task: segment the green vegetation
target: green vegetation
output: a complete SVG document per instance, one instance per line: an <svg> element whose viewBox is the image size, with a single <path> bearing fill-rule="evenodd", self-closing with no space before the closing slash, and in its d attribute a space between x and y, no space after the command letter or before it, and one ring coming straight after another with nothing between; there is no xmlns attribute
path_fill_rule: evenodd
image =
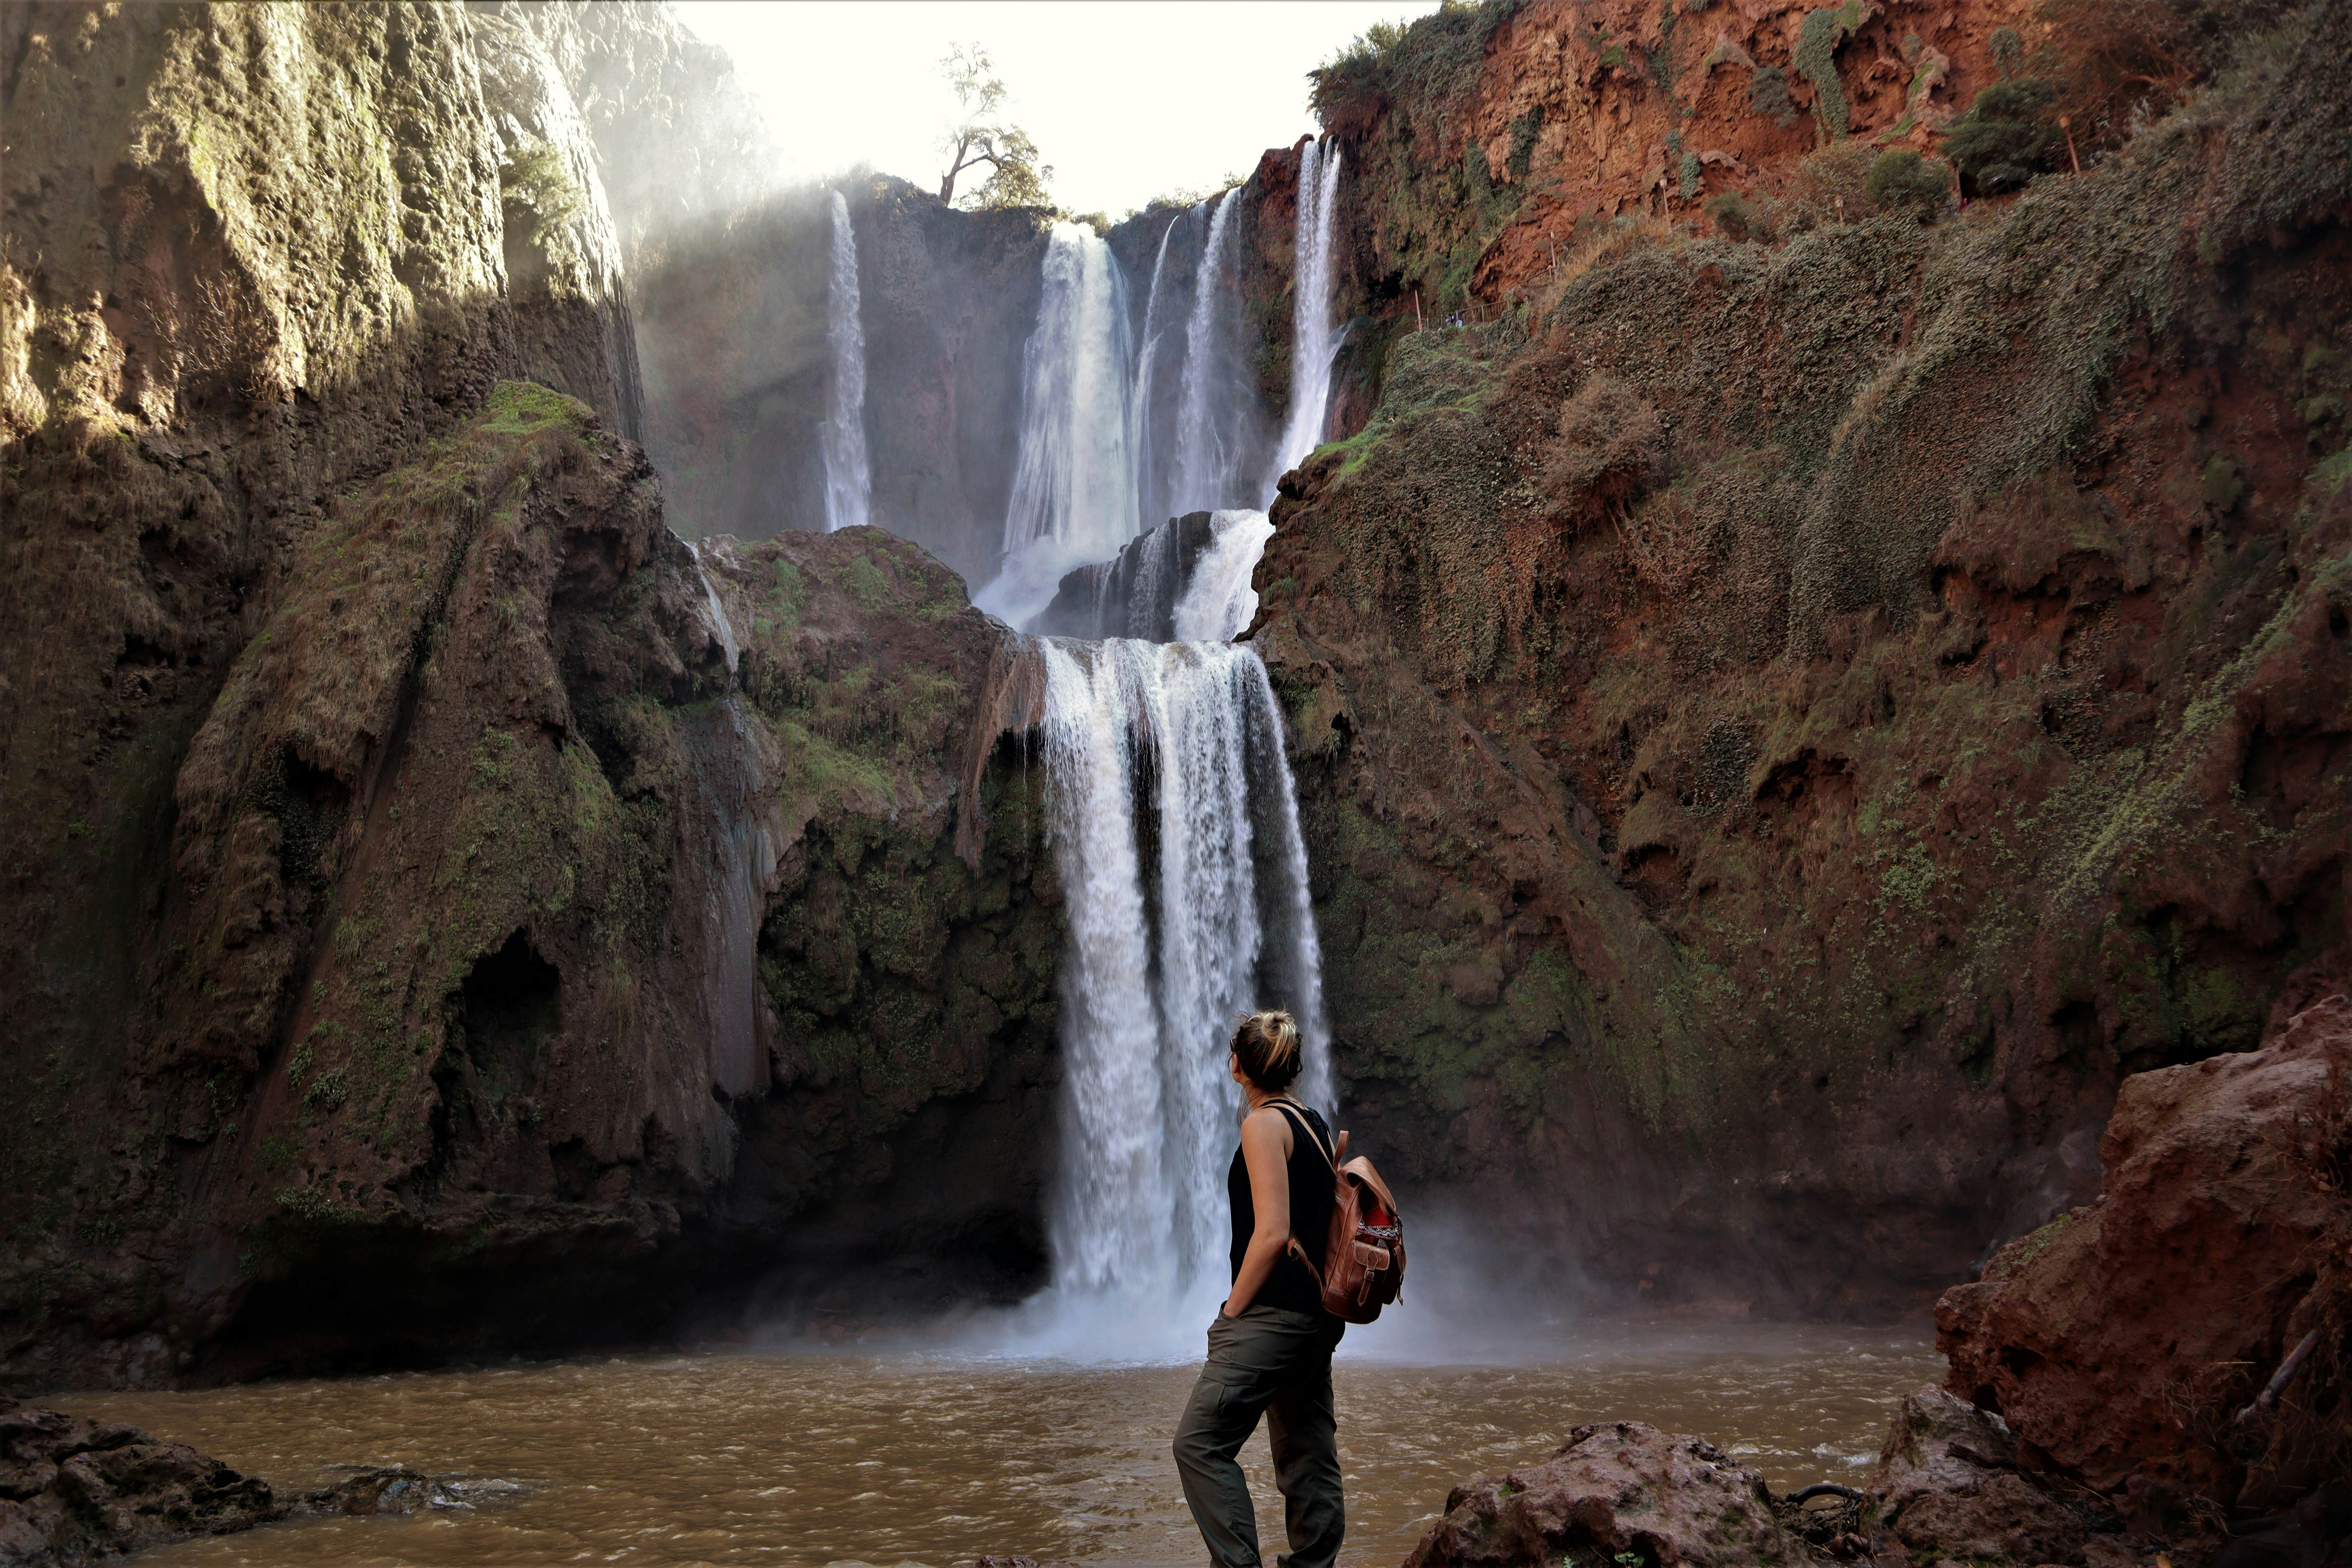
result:
<svg viewBox="0 0 2352 1568"><path fill-rule="evenodd" d="M1801 21L1793 63L1815 89L1814 112L1823 132L1830 138L1843 138L1848 132L1849 110L1834 58L1839 45L1876 11L1874 0L1843 0L1840 5L1807 13Z"/></svg>
<svg viewBox="0 0 2352 1568"><path fill-rule="evenodd" d="M1493 33L1522 7L1526 0L1444 0L1436 11L1406 23L1378 23L1309 74L1309 106L1328 130L1368 121L1379 99L1403 100L1417 110L1434 110L1442 121L1449 117L1452 106L1471 89Z"/></svg>
<svg viewBox="0 0 2352 1568"><path fill-rule="evenodd" d="M1891 149L1880 154L1872 166L1864 190L1871 205L1881 211L1908 214L1926 221L1939 216L1948 204L1951 186L1948 165L1925 160L1912 149Z"/></svg>
<svg viewBox="0 0 2352 1568"><path fill-rule="evenodd" d="M2023 188L2045 170L2063 142L2060 132L2046 119L2054 89L2042 80L2008 79L1997 82L1979 92L1968 112L1956 121L1946 139L1944 151L1969 190L1979 196Z"/></svg>
<svg viewBox="0 0 2352 1568"><path fill-rule="evenodd" d="M500 183L508 204L526 207L532 215L531 243L543 247L586 208L586 195L571 174L562 149L545 141L530 141L510 155L500 170Z"/></svg>
<svg viewBox="0 0 2352 1568"><path fill-rule="evenodd" d="M1747 102L1753 112L1774 120L1785 129L1794 125L1798 117L1798 110L1789 92L1786 75L1779 67L1759 66L1750 73L1746 90Z"/></svg>

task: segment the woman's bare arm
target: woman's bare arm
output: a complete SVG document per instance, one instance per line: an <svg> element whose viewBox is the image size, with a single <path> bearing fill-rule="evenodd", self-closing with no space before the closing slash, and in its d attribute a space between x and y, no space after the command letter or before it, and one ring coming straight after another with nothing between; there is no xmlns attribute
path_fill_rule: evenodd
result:
<svg viewBox="0 0 2352 1568"><path fill-rule="evenodd" d="M1223 1310L1227 1316L1237 1316L1248 1308L1287 1249L1290 1239L1287 1167L1292 1135L1286 1120L1279 1111L1263 1109L1246 1116L1241 1129L1241 1146L1249 1180L1255 1217L1255 1227Z"/></svg>

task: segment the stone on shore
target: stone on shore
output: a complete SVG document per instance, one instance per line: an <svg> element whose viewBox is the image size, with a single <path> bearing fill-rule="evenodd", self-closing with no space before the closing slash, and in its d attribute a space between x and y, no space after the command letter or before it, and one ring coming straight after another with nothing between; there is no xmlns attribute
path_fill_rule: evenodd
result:
<svg viewBox="0 0 2352 1568"><path fill-rule="evenodd" d="M1565 1561L1595 1568L1633 1552L1647 1564L1717 1568L1737 1563L1796 1563L1809 1561L1808 1550L1779 1524L1763 1479L1706 1441L1633 1421L1579 1426L1548 1463L1465 1483L1449 1494L1445 1517L1430 1530L1408 1559L1406 1568L1552 1568Z"/></svg>
<svg viewBox="0 0 2352 1568"><path fill-rule="evenodd" d="M280 1518L286 1511L265 1481L244 1476L180 1443L160 1439L131 1426L22 1406L10 1400L0 1404L0 1565L43 1564L49 1568L77 1568L194 1535L228 1533Z"/></svg>

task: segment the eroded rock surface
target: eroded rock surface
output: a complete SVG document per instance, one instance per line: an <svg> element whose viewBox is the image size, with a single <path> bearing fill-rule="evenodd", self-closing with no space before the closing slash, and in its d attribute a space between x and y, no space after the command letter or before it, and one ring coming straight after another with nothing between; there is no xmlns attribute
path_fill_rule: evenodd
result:
<svg viewBox="0 0 2352 1568"><path fill-rule="evenodd" d="M1894 1418L1869 1489L1878 1501L1878 1521L1908 1552L1969 1560L2030 1564L2079 1563L2092 1526L2114 1524L2105 1510L2072 1503L2046 1480L2021 1469L2017 1440L1999 1415L1980 1410L1932 1384L1906 1397Z"/></svg>
<svg viewBox="0 0 2352 1568"><path fill-rule="evenodd" d="M636 1336L761 1284L781 1299L827 1290L926 1300L1020 1289L1039 1269L1059 933L1042 816L1018 773L967 765L969 717L1000 636L935 560L875 531L697 552L670 530L646 455L622 437L638 405L625 284L664 225L710 206L637 184L616 210L600 137L655 153L713 79L659 7L169 9L24 5L0 15L9 90L0 498L12 522L0 637L10 688L0 732L6 884L1 1068L22 1111L0 1130L0 1365L16 1380L152 1382L506 1343ZM958 814L1002 793L1004 828L955 854Z"/></svg>
<svg viewBox="0 0 2352 1568"><path fill-rule="evenodd" d="M2137 1476L2224 1503L2292 1500L2323 1475L2279 1470L2279 1456L2265 1448L2273 1417L2235 1420L2293 1348L2343 1305L2333 1252L2344 1242L2346 1198L2327 1179L2324 1144L2352 1072L2352 1003L2338 995L2301 1012L2264 1048L2137 1075L2125 1080L2101 1150L2107 1174L2099 1198L2003 1248L1977 1282L1953 1288L1937 1305L1938 1344L1950 1358L1949 1389L2001 1416L2033 1459L2112 1492ZM2294 1404L2329 1403L2326 1381L2338 1363L2323 1354Z"/></svg>
<svg viewBox="0 0 2352 1568"><path fill-rule="evenodd" d="M286 1511L265 1481L243 1476L179 1443L158 1438L135 1428L25 1406L0 1396L0 1563L64 1568L121 1556L186 1536L231 1532L278 1519Z"/></svg>
<svg viewBox="0 0 2352 1568"><path fill-rule="evenodd" d="M1398 315L1370 422L1284 481L1254 636L1289 705L1344 1095L1358 1132L1431 1201L1448 1187L1509 1247L1568 1245L1609 1295L1705 1310L1880 1313L1923 1307L1984 1254L2096 1192L2100 1130L2127 1074L2254 1046L2273 1011L2341 972L2352 736L2352 500L2340 426L2312 378L2347 374L2347 79L2337 0L2281 20L2308 68L2243 79L2086 172L1946 224L1824 224L1774 248L1660 233L1562 272L1549 316L1416 332ZM2237 262L2217 272L2176 243L2187 224ZM2230 129L2231 161L2201 161L2192 123Z"/></svg>
<svg viewBox="0 0 2352 1568"><path fill-rule="evenodd" d="M1664 1433L1637 1421L1579 1426L1549 1462L1457 1486L1447 1499L1445 1517L1417 1544L1405 1568L1551 1568L1563 1561L1584 1565L1605 1564L1636 1555L1645 1563L1720 1568L1749 1563L1796 1563L1808 1560L1805 1546L1782 1530L1762 1479L1701 1438Z"/></svg>

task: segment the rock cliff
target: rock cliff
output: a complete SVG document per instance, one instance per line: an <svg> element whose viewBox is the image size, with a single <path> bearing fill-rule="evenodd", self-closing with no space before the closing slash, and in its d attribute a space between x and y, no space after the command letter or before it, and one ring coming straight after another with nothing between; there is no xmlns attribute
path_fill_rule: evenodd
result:
<svg viewBox="0 0 2352 1568"><path fill-rule="evenodd" d="M1623 229L1536 316L1388 335L1369 423L1285 479L1255 637L1290 703L1349 1115L1416 1187L1456 1187L1529 1245L1567 1247L1617 1296L1717 1310L1881 1311L1923 1302L1982 1254L2096 1190L2098 1137L2124 1074L2251 1047L2273 1008L2342 963L2352 722L2352 501L2343 447L2348 167L2339 3L2296 11L2206 94L2084 173L1927 226L1910 214L1823 222L1778 245ZM1373 207L1412 194L1370 175L1349 200ZM1403 131L1378 115L1354 132L1373 148Z"/></svg>
<svg viewBox="0 0 2352 1568"><path fill-rule="evenodd" d="M969 717L1000 637L937 562L875 531L696 552L670 531L646 458L623 437L644 409L629 344L632 222L615 222L593 137L648 121L591 89L618 57L662 81L663 39L593 38L606 11L389 5L282 10L16 7L7 12L6 342L5 812L7 1078L0 1363L14 1379L142 1381L638 1332L675 1321L707 1290L792 1289L873 1263L920 1298L927 1268L951 1261L957 1290L1003 1289L1035 1275L1058 926L1022 776L977 768L978 793L1014 792L998 831L957 858Z"/></svg>

